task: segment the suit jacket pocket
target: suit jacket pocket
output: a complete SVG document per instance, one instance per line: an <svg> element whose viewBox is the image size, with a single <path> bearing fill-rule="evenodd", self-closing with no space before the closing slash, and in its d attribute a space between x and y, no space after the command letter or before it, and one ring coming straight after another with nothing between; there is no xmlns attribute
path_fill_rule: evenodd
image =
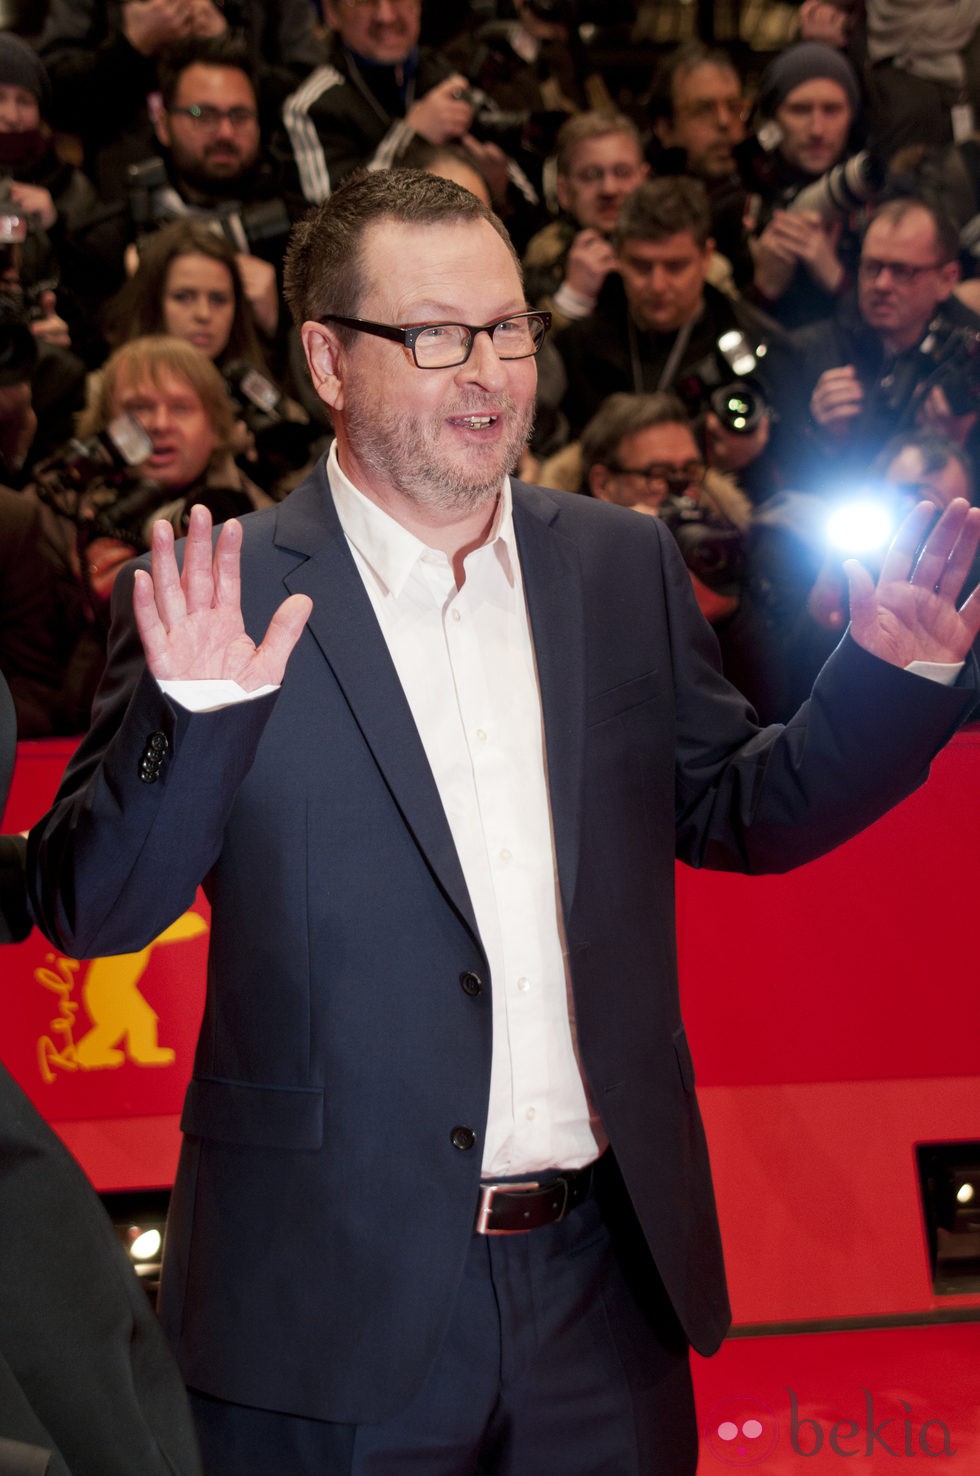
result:
<svg viewBox="0 0 980 1476"><path fill-rule="evenodd" d="M180 1127L185 1134L208 1140L256 1148L309 1150L321 1148L323 1135L323 1092L319 1089L268 1087L233 1081L208 1078L193 1078L188 1088Z"/></svg>
<svg viewBox="0 0 980 1476"><path fill-rule="evenodd" d="M591 728L652 699L657 695L660 685L657 672L653 670L601 692L588 699L586 704L585 715L586 726Z"/></svg>

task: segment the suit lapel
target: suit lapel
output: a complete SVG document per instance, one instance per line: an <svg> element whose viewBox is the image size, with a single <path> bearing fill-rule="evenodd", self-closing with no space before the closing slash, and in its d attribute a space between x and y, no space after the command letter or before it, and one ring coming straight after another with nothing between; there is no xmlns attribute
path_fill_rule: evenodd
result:
<svg viewBox="0 0 980 1476"><path fill-rule="evenodd" d="M308 482L290 494L278 510L275 539L277 546L307 556L284 578L288 591L306 593L314 600L309 629L331 669L398 808L443 890L476 936L476 922L450 829L410 708L335 512L323 461Z"/></svg>
<svg viewBox="0 0 980 1476"><path fill-rule="evenodd" d="M545 498L514 482L514 521L528 606L543 708L550 799L561 894L567 917L574 896L580 840L585 665L584 612L581 569L576 545L561 533L560 498L563 494Z"/></svg>

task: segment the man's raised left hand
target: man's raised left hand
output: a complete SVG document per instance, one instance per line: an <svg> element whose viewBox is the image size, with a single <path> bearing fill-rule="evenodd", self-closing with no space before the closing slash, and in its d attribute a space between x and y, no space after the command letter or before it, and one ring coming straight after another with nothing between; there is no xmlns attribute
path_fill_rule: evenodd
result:
<svg viewBox="0 0 980 1476"><path fill-rule="evenodd" d="M919 503L900 526L886 555L877 583L857 560L848 560L845 565L849 585L850 631L856 642L874 655L903 668L916 660L949 664L963 662L980 631L980 586L969 593L958 608L956 603L980 543L980 508L972 508L964 499L954 499L929 531L936 510L932 503Z"/></svg>

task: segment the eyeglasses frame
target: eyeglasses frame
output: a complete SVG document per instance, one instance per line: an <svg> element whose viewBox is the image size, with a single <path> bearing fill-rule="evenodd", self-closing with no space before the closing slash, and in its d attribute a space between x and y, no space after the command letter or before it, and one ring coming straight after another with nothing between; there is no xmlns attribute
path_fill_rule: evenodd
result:
<svg viewBox="0 0 980 1476"><path fill-rule="evenodd" d="M529 357L536 357L551 326L552 313L542 310L528 310L520 313L507 314L489 324L473 325L447 320L425 323L402 328L359 318L328 314L316 320L322 324L335 323L353 330L399 343L410 350L416 367L425 370L456 368L466 363L470 357L478 334L485 331L493 343L493 331L501 325L519 318L541 320L544 326L540 340L530 353L513 356L498 355L502 362L516 362ZM464 328L471 337L463 358L449 364L439 365L420 365L417 355L416 343L419 336L430 329L450 326Z"/></svg>

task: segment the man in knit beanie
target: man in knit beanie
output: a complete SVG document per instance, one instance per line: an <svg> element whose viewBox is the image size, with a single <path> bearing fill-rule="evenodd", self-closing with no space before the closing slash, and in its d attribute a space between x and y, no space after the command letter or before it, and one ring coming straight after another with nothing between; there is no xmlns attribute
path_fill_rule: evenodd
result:
<svg viewBox="0 0 980 1476"><path fill-rule="evenodd" d="M765 69L759 82L758 107L762 119L775 120L783 134L779 147L783 156L809 174L822 174L843 153L851 124L860 110L861 96L857 77L847 58L840 52L820 42L804 41L788 48L773 59Z"/></svg>
<svg viewBox="0 0 980 1476"><path fill-rule="evenodd" d="M848 280L848 244L841 219L825 219L815 211L789 208L798 192L847 157L850 134L861 104L858 79L843 54L820 42L802 42L787 49L768 65L760 80L758 103L760 141L770 149L758 171L748 216L753 220L754 292L761 304L787 327L794 328L829 316Z"/></svg>
<svg viewBox="0 0 980 1476"><path fill-rule="evenodd" d="M33 49L23 40L7 32L0 32L0 176L6 176L6 202L30 218L33 229L49 233L55 250L59 249L63 232L72 230L98 204L94 189L81 172L58 157L45 121L51 102L51 89L46 69Z"/></svg>

